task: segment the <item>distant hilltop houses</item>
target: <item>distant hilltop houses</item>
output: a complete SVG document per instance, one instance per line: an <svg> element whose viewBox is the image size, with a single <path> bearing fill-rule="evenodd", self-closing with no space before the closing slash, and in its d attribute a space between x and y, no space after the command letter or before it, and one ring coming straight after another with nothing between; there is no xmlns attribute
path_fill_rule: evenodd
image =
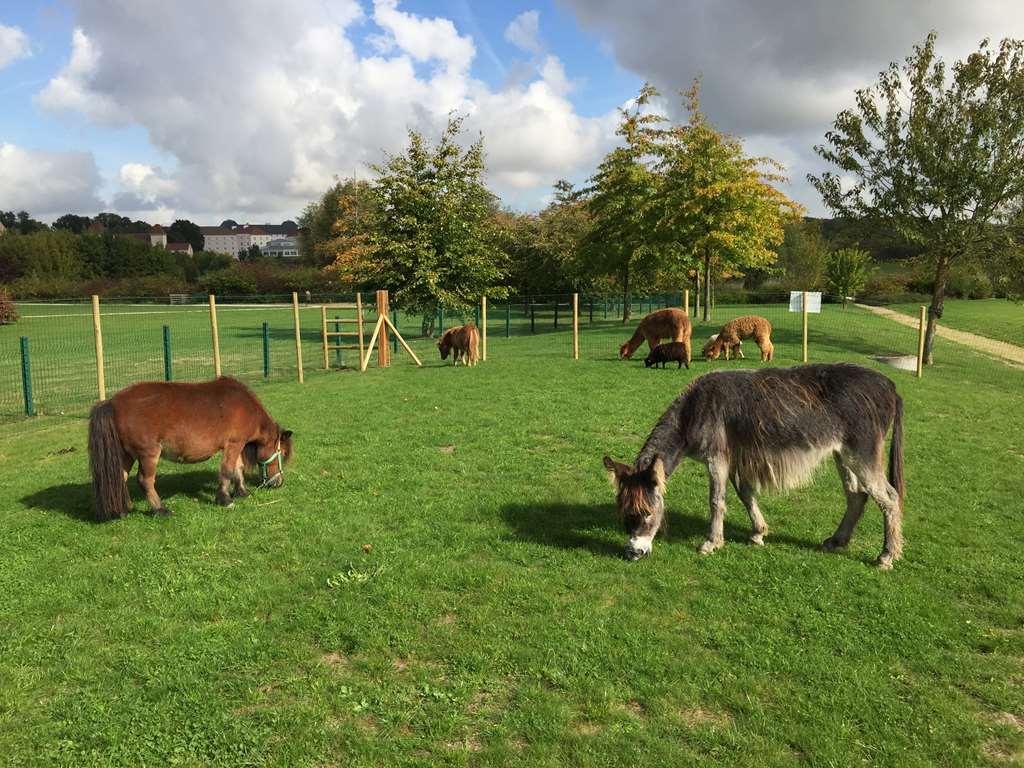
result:
<svg viewBox="0 0 1024 768"><path fill-rule="evenodd" d="M225 223L219 226L198 226L204 240L203 250L229 255L237 259L255 245L264 255L285 259L297 259L299 255L298 242L299 228L293 221L277 225L266 224L260 225ZM150 226L148 231L118 233L118 236L139 239L155 247L162 247L169 251L193 254L192 244L186 243L168 243L167 228L158 224ZM107 228L99 221L93 221L87 230L94 233L103 233Z"/></svg>

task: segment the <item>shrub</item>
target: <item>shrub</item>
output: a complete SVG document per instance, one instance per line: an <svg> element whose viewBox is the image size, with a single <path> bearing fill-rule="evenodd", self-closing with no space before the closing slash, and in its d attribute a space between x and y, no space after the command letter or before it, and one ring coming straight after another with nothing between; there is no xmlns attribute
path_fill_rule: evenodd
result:
<svg viewBox="0 0 1024 768"><path fill-rule="evenodd" d="M18 312L16 306L7 289L0 286L0 325L4 325L13 324L18 318Z"/></svg>
<svg viewBox="0 0 1024 768"><path fill-rule="evenodd" d="M170 293L191 293L192 289L184 280L173 275L157 274L159 275L148 275L126 278L119 281L106 292L109 295L123 297L153 297L165 300Z"/></svg>
<svg viewBox="0 0 1024 768"><path fill-rule="evenodd" d="M872 271L872 260L870 255L867 251L855 248L842 248L830 253L826 266L826 280L830 291L840 298L845 308L848 297L853 297L862 291Z"/></svg>
<svg viewBox="0 0 1024 768"><path fill-rule="evenodd" d="M28 275L20 278L12 284L13 291L18 295L24 298L49 299L64 298L87 295L85 292L86 288L80 279L75 279L67 277L55 276Z"/></svg>
<svg viewBox="0 0 1024 768"><path fill-rule="evenodd" d="M971 299L982 299L991 298L993 294L993 288L992 281L979 267L966 264L959 264L951 272L947 286L947 296Z"/></svg>
<svg viewBox="0 0 1024 768"><path fill-rule="evenodd" d="M252 276L241 269L235 267L213 271L203 276L199 282L206 292L226 296L251 296L258 292L257 282Z"/></svg>

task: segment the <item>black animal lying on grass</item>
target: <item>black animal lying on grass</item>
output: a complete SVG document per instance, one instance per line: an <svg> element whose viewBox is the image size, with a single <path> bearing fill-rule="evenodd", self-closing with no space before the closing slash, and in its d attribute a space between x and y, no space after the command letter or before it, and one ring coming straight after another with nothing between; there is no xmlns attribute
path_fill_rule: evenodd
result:
<svg viewBox="0 0 1024 768"><path fill-rule="evenodd" d="M688 370L689 366L685 345L681 342L671 342L669 343L660 344L652 350L644 361L645 368L660 365L663 369L666 363L673 360L678 361L677 369L681 368L684 364Z"/></svg>

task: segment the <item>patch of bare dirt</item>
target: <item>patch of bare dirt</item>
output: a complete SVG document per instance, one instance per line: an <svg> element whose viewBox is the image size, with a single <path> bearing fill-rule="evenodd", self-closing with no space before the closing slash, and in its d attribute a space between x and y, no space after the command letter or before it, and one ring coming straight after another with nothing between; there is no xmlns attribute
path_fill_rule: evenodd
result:
<svg viewBox="0 0 1024 768"><path fill-rule="evenodd" d="M680 719L688 728L709 727L725 728L732 724L732 717L727 713L708 710L701 707L679 709L678 714Z"/></svg>

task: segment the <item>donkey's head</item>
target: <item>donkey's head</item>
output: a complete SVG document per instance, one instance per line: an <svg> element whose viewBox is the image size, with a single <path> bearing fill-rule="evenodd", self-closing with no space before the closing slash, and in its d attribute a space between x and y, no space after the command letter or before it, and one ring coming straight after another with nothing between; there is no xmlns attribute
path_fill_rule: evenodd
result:
<svg viewBox="0 0 1024 768"><path fill-rule="evenodd" d="M714 334L705 345L702 352L703 356L708 360L715 360L720 356L725 346L724 342L720 340L720 334Z"/></svg>
<svg viewBox="0 0 1024 768"><path fill-rule="evenodd" d="M656 457L650 465L643 468L629 466L605 456L604 465L616 490L618 512L630 537L625 550L626 559L635 560L650 554L654 537L661 526L664 514L664 493L666 478L662 460Z"/></svg>

